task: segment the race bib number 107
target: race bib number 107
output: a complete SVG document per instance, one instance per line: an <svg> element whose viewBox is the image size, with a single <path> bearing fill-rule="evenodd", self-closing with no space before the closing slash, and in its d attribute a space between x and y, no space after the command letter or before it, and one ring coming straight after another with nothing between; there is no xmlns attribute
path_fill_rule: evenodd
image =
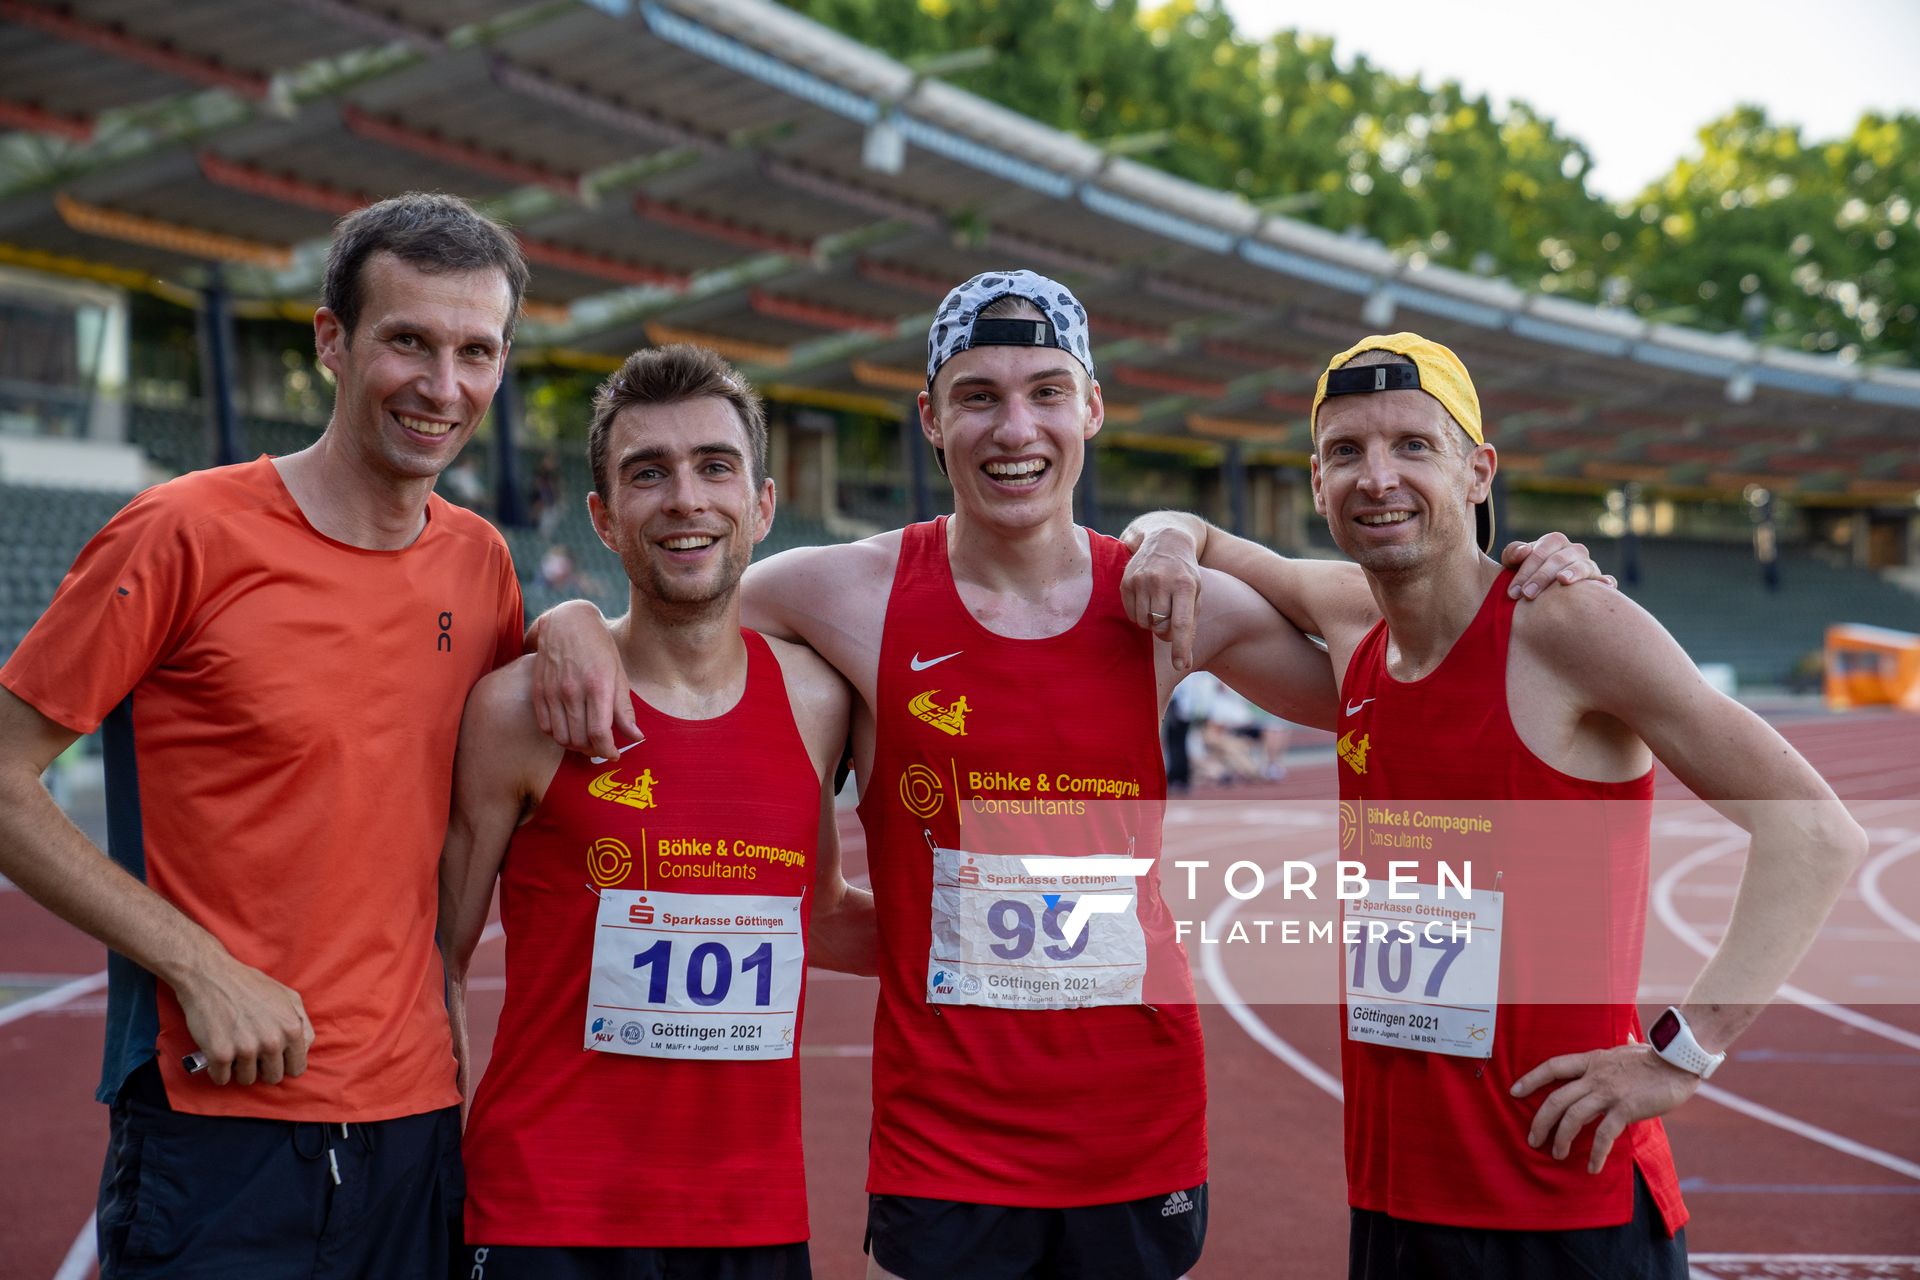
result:
<svg viewBox="0 0 1920 1280"><path fill-rule="evenodd" d="M805 958L799 897L602 890L596 924L585 1033L586 1049L627 1055L672 1058L777 1059L793 1056L798 1005Z"/></svg>
<svg viewBox="0 0 1920 1280"><path fill-rule="evenodd" d="M1465 897L1457 888L1442 896L1438 885L1415 884L1408 890L1418 896L1389 899L1381 895L1344 904L1346 1035L1349 1040L1477 1059L1491 1057L1497 1008L1503 895L1484 889Z"/></svg>

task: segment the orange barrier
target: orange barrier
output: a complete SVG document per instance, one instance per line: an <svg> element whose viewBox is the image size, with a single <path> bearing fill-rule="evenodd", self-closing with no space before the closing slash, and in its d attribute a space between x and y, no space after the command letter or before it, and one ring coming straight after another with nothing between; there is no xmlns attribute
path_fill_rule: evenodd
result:
<svg viewBox="0 0 1920 1280"><path fill-rule="evenodd" d="M1920 635L1872 626L1840 623L1827 628L1825 646L1825 699L1830 709L1843 710L1856 707L1891 705L1907 711L1920 711Z"/></svg>

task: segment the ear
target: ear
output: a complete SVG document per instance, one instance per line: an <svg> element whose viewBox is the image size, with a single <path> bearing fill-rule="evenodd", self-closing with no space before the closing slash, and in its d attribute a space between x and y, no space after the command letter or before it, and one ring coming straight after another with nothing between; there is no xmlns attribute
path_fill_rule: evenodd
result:
<svg viewBox="0 0 1920 1280"><path fill-rule="evenodd" d="M761 490L756 500L756 528L753 539L756 544L762 541L769 533L773 522L776 505L776 488L774 480L769 477L762 482Z"/></svg>
<svg viewBox="0 0 1920 1280"><path fill-rule="evenodd" d="M934 413L932 400L930 392L920 392L917 398L917 407L923 436L936 448L944 448L941 429Z"/></svg>
<svg viewBox="0 0 1920 1280"><path fill-rule="evenodd" d="M1497 452L1491 444L1477 444L1468 460L1473 475L1469 490L1470 501L1476 504L1489 498L1493 478L1497 471Z"/></svg>
<svg viewBox="0 0 1920 1280"><path fill-rule="evenodd" d="M1319 461L1317 455L1310 458L1310 482L1315 512L1323 517L1327 516L1327 511L1322 488L1322 480Z"/></svg>
<svg viewBox="0 0 1920 1280"><path fill-rule="evenodd" d="M588 493L587 502L591 522L597 535L604 546L618 556L619 550L612 536L612 522L610 513L596 489Z"/></svg>
<svg viewBox="0 0 1920 1280"><path fill-rule="evenodd" d="M1083 439L1090 440L1099 432L1104 423L1104 405L1101 387L1097 380L1090 380L1088 395L1088 419L1083 431Z"/></svg>
<svg viewBox="0 0 1920 1280"><path fill-rule="evenodd" d="M340 366L348 340L344 327L337 316L328 308L320 307L314 315L315 350L319 363L339 378Z"/></svg>

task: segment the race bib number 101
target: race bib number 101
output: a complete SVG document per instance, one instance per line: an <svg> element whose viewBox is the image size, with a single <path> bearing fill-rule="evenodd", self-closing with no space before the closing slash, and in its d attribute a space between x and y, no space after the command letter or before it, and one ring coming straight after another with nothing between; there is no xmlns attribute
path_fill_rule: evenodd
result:
<svg viewBox="0 0 1920 1280"><path fill-rule="evenodd" d="M777 1059L793 1056L798 1004L805 961L800 898L787 897L602 890L596 924L585 1033L587 1050L662 1058Z"/></svg>
<svg viewBox="0 0 1920 1280"><path fill-rule="evenodd" d="M1116 874L1032 874L1022 857L976 853L935 847L934 853L928 1002L1025 1010L1074 1008L1141 1003L1147 952L1133 877ZM1109 900L1099 905L1118 908L1084 916L1074 937L1068 921L1077 901L1092 894Z"/></svg>
<svg viewBox="0 0 1920 1280"><path fill-rule="evenodd" d="M1347 1039L1419 1051L1475 1058L1491 1057L1497 1008L1503 895L1484 888L1466 897L1457 888L1442 896L1438 885L1416 884L1405 890L1418 896L1389 899L1381 895L1344 904L1346 1032Z"/></svg>

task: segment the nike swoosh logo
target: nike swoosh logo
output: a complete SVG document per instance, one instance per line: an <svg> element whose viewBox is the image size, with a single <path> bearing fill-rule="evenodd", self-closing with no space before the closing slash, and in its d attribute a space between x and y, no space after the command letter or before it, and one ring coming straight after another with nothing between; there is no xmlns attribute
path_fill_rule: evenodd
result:
<svg viewBox="0 0 1920 1280"><path fill-rule="evenodd" d="M616 757L624 754L628 751L644 742L644 736L623 747L617 748ZM591 756L589 761L595 765L607 762L611 757Z"/></svg>
<svg viewBox="0 0 1920 1280"><path fill-rule="evenodd" d="M918 659L917 651L910 660L910 666L913 671L919 672L959 655L964 651L958 651L924 661Z"/></svg>
<svg viewBox="0 0 1920 1280"><path fill-rule="evenodd" d="M1345 710L1345 714L1350 717L1358 714L1367 704L1377 699L1373 698L1367 698L1358 703L1346 706Z"/></svg>

